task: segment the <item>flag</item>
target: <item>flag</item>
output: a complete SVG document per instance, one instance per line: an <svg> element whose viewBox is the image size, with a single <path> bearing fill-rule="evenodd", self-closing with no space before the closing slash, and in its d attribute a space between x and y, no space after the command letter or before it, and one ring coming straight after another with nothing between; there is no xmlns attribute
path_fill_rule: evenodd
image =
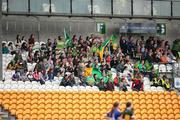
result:
<svg viewBox="0 0 180 120"><path fill-rule="evenodd" d="M134 68L138 68L138 67L140 63L140 61L138 61L134 64Z"/></svg>
<svg viewBox="0 0 180 120"><path fill-rule="evenodd" d="M103 77L104 83L107 83L109 79L108 77Z"/></svg>
<svg viewBox="0 0 180 120"><path fill-rule="evenodd" d="M178 56L180 59L180 52L178 52Z"/></svg>
<svg viewBox="0 0 180 120"><path fill-rule="evenodd" d="M117 44L117 41L118 37L114 35L111 35L110 40L111 40L113 44Z"/></svg>
<svg viewBox="0 0 180 120"><path fill-rule="evenodd" d="M93 68L91 67L89 68L85 68L84 76L86 77L91 75L92 73Z"/></svg>
<svg viewBox="0 0 180 120"><path fill-rule="evenodd" d="M72 39L68 33L67 34L64 28L64 37L66 41L65 44L67 46L71 46L72 44Z"/></svg>
<svg viewBox="0 0 180 120"><path fill-rule="evenodd" d="M118 37L114 35L111 35L110 40L111 42L112 40L113 49L116 49L117 47L117 45L118 41L117 43Z"/></svg>
<svg viewBox="0 0 180 120"><path fill-rule="evenodd" d="M91 52L93 53L97 51L97 48L94 44L91 48Z"/></svg>
<svg viewBox="0 0 180 120"><path fill-rule="evenodd" d="M99 69L95 68L92 69L92 73L93 75L96 74L97 76L97 78L101 79L103 77L101 71Z"/></svg>
<svg viewBox="0 0 180 120"><path fill-rule="evenodd" d="M151 71L151 70L153 66L153 65L146 60L145 62L145 66L147 71Z"/></svg>
<svg viewBox="0 0 180 120"><path fill-rule="evenodd" d="M105 46L109 43L110 40L108 38L107 41L106 39L98 49L98 51L97 51L100 58L100 60L101 62L103 58L104 50Z"/></svg>

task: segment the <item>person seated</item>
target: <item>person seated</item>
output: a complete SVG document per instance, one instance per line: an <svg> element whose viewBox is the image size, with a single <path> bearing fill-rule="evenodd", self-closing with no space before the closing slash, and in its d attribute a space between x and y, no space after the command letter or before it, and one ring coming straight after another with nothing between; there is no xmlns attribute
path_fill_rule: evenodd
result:
<svg viewBox="0 0 180 120"><path fill-rule="evenodd" d="M123 119L126 120L134 120L134 110L131 103L129 102L127 102L126 105L126 107L123 113Z"/></svg>
<svg viewBox="0 0 180 120"><path fill-rule="evenodd" d="M132 74L126 66L125 65L123 72L123 76L129 80L127 81L131 81L132 77Z"/></svg>
<svg viewBox="0 0 180 120"><path fill-rule="evenodd" d="M103 79L102 77L100 81L97 85L100 91L105 91L105 84Z"/></svg>
<svg viewBox="0 0 180 120"><path fill-rule="evenodd" d="M139 91L143 90L143 81L142 83L141 79L135 78L133 80L132 86L132 90Z"/></svg>
<svg viewBox="0 0 180 120"><path fill-rule="evenodd" d="M161 80L160 77L154 77L153 80L153 85L151 86L155 86L155 87L163 85L161 84Z"/></svg>
<svg viewBox="0 0 180 120"><path fill-rule="evenodd" d="M49 68L48 72L47 70L48 80L52 81L54 79L53 68Z"/></svg>
<svg viewBox="0 0 180 120"><path fill-rule="evenodd" d="M123 92L128 91L127 86L129 86L129 85L124 77L123 76L122 81L119 86L120 90L121 91L125 91Z"/></svg>
<svg viewBox="0 0 180 120"><path fill-rule="evenodd" d="M12 77L13 82L14 81L16 81L20 80L20 72L16 70Z"/></svg>
<svg viewBox="0 0 180 120"><path fill-rule="evenodd" d="M75 82L73 77L72 74L66 73L61 82L60 85L65 86L71 86L75 85Z"/></svg>
<svg viewBox="0 0 180 120"><path fill-rule="evenodd" d="M108 83L104 86L106 87L106 91L113 91L114 89L114 85L112 81L110 80L108 80Z"/></svg>
<svg viewBox="0 0 180 120"><path fill-rule="evenodd" d="M164 75L161 80L161 86L165 88L166 90L170 90L171 86L170 82L169 81L169 80L166 75Z"/></svg>
<svg viewBox="0 0 180 120"><path fill-rule="evenodd" d="M42 76L40 75L42 75L40 71L39 73L37 69L35 69L35 72L33 74L33 78L34 80L32 81L36 81L42 83L40 84L44 84L46 83L42 80Z"/></svg>
<svg viewBox="0 0 180 120"><path fill-rule="evenodd" d="M33 81L33 74L31 69L27 74L27 78L31 81Z"/></svg>
<svg viewBox="0 0 180 120"><path fill-rule="evenodd" d="M169 60L166 54L164 52L160 58L161 62L164 63L168 63Z"/></svg>
<svg viewBox="0 0 180 120"><path fill-rule="evenodd" d="M146 70L145 61L143 59L140 64L138 66L139 71L143 73L147 71Z"/></svg>

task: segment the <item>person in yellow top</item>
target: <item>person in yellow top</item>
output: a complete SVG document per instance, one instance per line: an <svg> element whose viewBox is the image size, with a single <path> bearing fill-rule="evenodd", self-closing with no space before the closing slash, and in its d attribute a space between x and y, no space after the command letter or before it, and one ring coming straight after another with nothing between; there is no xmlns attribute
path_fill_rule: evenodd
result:
<svg viewBox="0 0 180 120"><path fill-rule="evenodd" d="M153 82L153 86L158 87L156 86L161 86L161 79L158 77L154 77Z"/></svg>
<svg viewBox="0 0 180 120"><path fill-rule="evenodd" d="M64 48L65 44L65 42L61 36L58 36L57 45L57 49L60 50Z"/></svg>
<svg viewBox="0 0 180 120"><path fill-rule="evenodd" d="M170 82L169 81L169 80L166 75L164 75L161 80L162 88L163 86L166 90L170 90L171 86Z"/></svg>

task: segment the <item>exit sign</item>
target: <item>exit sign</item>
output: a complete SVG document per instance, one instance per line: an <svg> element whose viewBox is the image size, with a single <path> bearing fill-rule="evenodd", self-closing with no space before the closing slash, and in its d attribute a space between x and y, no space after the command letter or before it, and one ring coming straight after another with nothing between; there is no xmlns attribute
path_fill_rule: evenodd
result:
<svg viewBox="0 0 180 120"><path fill-rule="evenodd" d="M104 22L99 22L96 24L97 30L97 32L101 34L105 34L106 32L106 26Z"/></svg>
<svg viewBox="0 0 180 120"><path fill-rule="evenodd" d="M164 23L157 23L157 28L156 26L157 32L157 34L162 35L166 35L166 24Z"/></svg>

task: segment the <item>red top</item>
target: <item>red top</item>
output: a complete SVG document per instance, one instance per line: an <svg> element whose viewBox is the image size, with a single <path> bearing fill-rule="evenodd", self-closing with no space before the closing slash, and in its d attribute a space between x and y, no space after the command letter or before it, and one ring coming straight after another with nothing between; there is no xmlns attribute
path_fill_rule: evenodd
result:
<svg viewBox="0 0 180 120"><path fill-rule="evenodd" d="M40 78L40 76L38 72L34 72L33 75L33 76L35 80L39 80Z"/></svg>
<svg viewBox="0 0 180 120"><path fill-rule="evenodd" d="M106 58L106 62L109 63L111 62L111 57L109 56Z"/></svg>

